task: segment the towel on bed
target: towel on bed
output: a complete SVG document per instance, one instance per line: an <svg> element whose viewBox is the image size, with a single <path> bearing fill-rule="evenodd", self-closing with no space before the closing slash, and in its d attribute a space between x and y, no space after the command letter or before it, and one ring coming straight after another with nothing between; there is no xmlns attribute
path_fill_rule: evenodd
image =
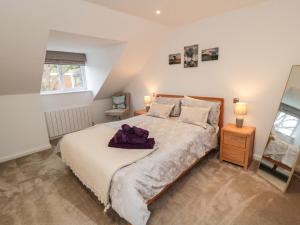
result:
<svg viewBox="0 0 300 225"><path fill-rule="evenodd" d="M135 127L136 126L130 127L129 125L126 124L122 125L122 129L121 130L120 128L114 136L113 139L114 142L119 144L123 143L132 144L143 144L147 143L147 141L149 133L148 131L141 128Z"/></svg>
<svg viewBox="0 0 300 225"><path fill-rule="evenodd" d="M110 141L108 145L110 147L122 148L129 149L152 149L155 143L155 142L154 138L148 138L150 132L146 130L135 126L131 127L127 124L123 124L121 127L113 137Z"/></svg>

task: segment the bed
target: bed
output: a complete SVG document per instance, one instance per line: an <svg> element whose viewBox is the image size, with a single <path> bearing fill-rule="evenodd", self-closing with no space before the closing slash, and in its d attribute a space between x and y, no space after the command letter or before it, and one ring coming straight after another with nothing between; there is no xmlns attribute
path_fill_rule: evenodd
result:
<svg viewBox="0 0 300 225"><path fill-rule="evenodd" d="M210 151L218 146L219 129L223 126L224 98L215 98L191 96L193 98L220 103L220 111L218 127L209 126L205 129L200 126L180 122L178 118L163 119L144 115L134 117L124 120L97 125L91 128L65 136L60 142L59 147L63 161L67 164L84 185L94 192L100 201L106 203L101 197L99 193L101 179L106 176L106 171L110 171L114 163L110 157L105 155L104 160L98 152L102 145L104 150L111 134L117 130L122 124L126 123L132 126L137 126L149 130L150 136L154 137L156 141L155 148L151 151L142 154L138 160L134 157L129 159L118 168L111 178L108 192L110 203L104 204L107 208L112 207L120 216L133 225L142 225L146 224L149 218L150 214L148 206L163 193L178 179L182 176ZM157 97L181 98L184 96L158 94ZM118 150L122 156L117 160L121 161L128 154L127 150ZM98 166L105 161L108 162L105 167ZM104 134L104 130L109 132Z"/></svg>

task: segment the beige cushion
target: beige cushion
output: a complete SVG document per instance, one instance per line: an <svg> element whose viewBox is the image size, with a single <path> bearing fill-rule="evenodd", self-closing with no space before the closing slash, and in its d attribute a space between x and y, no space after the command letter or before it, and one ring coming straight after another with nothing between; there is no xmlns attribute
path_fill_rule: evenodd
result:
<svg viewBox="0 0 300 225"><path fill-rule="evenodd" d="M207 128L207 122L209 113L211 108L209 107L196 107L182 106L181 108L180 121L204 127L205 128Z"/></svg>
<svg viewBox="0 0 300 225"><path fill-rule="evenodd" d="M215 127L218 127L220 111L220 107L221 103L219 102L208 101L196 99L189 97L185 96L181 101L182 106L186 106L201 107L211 107L211 109L208 116L208 123Z"/></svg>
<svg viewBox="0 0 300 225"><path fill-rule="evenodd" d="M156 103L162 104L166 104L170 105L174 104L175 105L170 115L174 117L176 117L180 115L180 108L181 98L162 97L157 97L155 100Z"/></svg>
<svg viewBox="0 0 300 225"><path fill-rule="evenodd" d="M161 104L153 102L150 107L149 112L146 114L149 116L157 117L162 118L169 118L171 112L174 107L174 104L170 105L165 104Z"/></svg>

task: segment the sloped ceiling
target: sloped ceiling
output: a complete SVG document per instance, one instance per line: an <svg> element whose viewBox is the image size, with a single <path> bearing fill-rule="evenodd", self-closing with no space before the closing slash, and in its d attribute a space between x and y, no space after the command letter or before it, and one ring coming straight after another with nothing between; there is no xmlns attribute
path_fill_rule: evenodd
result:
<svg viewBox="0 0 300 225"><path fill-rule="evenodd" d="M142 69L153 52L159 44L161 40L151 36L147 36L142 39L136 39L135 41L128 43L125 50L121 54L117 61L113 67L111 72L101 87L95 99L101 99L109 97L114 94L124 89L124 88L133 77L137 75Z"/></svg>
<svg viewBox="0 0 300 225"><path fill-rule="evenodd" d="M122 13L81 0L29 0L25 1L13 0L2 0L0 3L0 24L1 28L0 43L0 81L0 95L34 93L39 93L40 90L44 59L47 47L49 31L53 30L88 36L121 42L126 44L119 59L113 67L111 75L114 78L109 80L113 83L108 85L105 81L105 94L102 95L98 94L96 98L103 98L100 96L108 96L113 93L115 89L121 90L120 88L127 84L131 77L136 75L154 49L148 46L154 47L164 35L169 30L165 27L155 23ZM106 87L113 86L114 90Z"/></svg>
<svg viewBox="0 0 300 225"><path fill-rule="evenodd" d="M233 10L248 6L261 2L266 0L196 0L85 0L91 2L92 2L117 10L160 23L169 26L179 26L193 22L199 20L212 16L220 14ZM160 10L161 14L159 15L155 14L156 10Z"/></svg>
<svg viewBox="0 0 300 225"><path fill-rule="evenodd" d="M45 54L45 50L47 42L48 30L48 24L44 15L43 10L36 10L32 9L29 0L28 4L15 0L0 0L0 25L1 29L0 42L0 95L35 93L39 92L41 84L41 72L43 68L43 64L42 62ZM35 7L39 8L41 4L37 3ZM32 10L34 10L34 17L32 14Z"/></svg>
<svg viewBox="0 0 300 225"><path fill-rule="evenodd" d="M51 30L48 37L47 48L48 50L73 52L84 53L92 52L100 48L111 45L119 44L122 42L118 41L112 40L102 38L86 36L87 35L82 35L59 31Z"/></svg>

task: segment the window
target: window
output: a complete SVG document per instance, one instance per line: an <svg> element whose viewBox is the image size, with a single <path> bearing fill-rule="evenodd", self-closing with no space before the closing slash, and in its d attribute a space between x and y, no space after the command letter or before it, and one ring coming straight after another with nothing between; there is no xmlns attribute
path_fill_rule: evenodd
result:
<svg viewBox="0 0 300 225"><path fill-rule="evenodd" d="M57 51L47 51L46 53L44 69L42 79L41 89L41 93L47 94L54 93L60 93L76 91L86 90L85 66L86 62L86 55L82 53L63 52Z"/></svg>
<svg viewBox="0 0 300 225"><path fill-rule="evenodd" d="M73 64L69 65L51 64L45 64L43 73L41 89L41 93L57 93L73 91L77 91L86 90L85 65L79 65Z"/></svg>
<svg viewBox="0 0 300 225"><path fill-rule="evenodd" d="M299 120L298 118L281 111L278 113L274 124L275 130L285 135L292 137L295 131L299 124Z"/></svg>

